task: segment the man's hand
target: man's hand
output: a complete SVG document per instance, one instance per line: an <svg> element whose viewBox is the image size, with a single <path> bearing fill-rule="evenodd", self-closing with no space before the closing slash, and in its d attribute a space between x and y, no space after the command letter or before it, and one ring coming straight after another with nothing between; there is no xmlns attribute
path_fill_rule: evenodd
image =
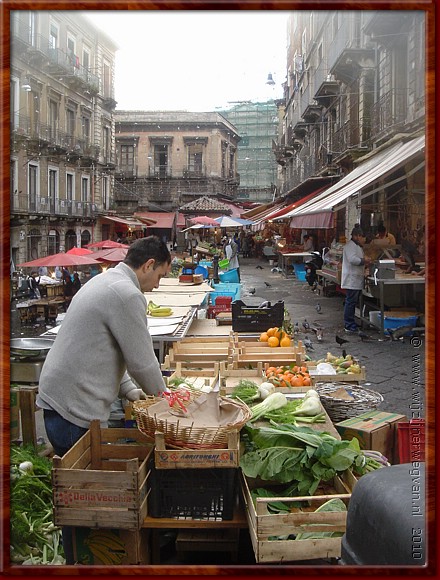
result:
<svg viewBox="0 0 440 580"><path fill-rule="evenodd" d="M130 390L125 396L126 399L130 401L136 401L148 398L142 389L135 388L135 389Z"/></svg>

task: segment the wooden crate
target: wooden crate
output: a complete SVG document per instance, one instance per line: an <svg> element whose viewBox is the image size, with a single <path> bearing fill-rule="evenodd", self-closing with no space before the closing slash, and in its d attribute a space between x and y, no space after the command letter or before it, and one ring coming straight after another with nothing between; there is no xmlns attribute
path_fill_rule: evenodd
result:
<svg viewBox="0 0 440 580"><path fill-rule="evenodd" d="M263 365L261 362L257 363L256 368L249 369L247 368L242 368L238 369L224 362L220 362L219 381L219 386L221 394L227 395L231 393L234 388L242 379L246 379L252 381L258 385L260 385L264 380L263 369Z"/></svg>
<svg viewBox="0 0 440 580"><path fill-rule="evenodd" d="M187 380L188 384L197 387L209 386L213 389L217 386L219 374L219 363L214 362L213 368L195 369L188 368L180 362L177 362L174 372L166 379L169 385L172 378L183 378Z"/></svg>
<svg viewBox="0 0 440 580"><path fill-rule="evenodd" d="M361 383L366 380L366 370L365 366L361 366L361 373L357 374L351 373L329 374L323 375L314 374L314 369L316 372L316 366L308 366L308 371L311 377L312 385L316 385L316 383L321 382L338 382Z"/></svg>
<svg viewBox="0 0 440 580"><path fill-rule="evenodd" d="M213 342L207 341L203 341L199 338L197 342L185 343L174 343L165 357L162 369L174 369L179 362L188 368L214 368L216 363L223 361L230 361L232 352L232 348L229 342L229 337L225 337L228 341L217 341Z"/></svg>
<svg viewBox="0 0 440 580"><path fill-rule="evenodd" d="M326 501L333 498L339 498L348 506L352 491L357 480L350 471L346 471L342 476L336 476L333 481L334 494L294 497L257 498L255 505L250 493L254 486L248 478L242 475L242 488L245 504L249 531L257 563L280 563L332 558L338 558L341 554L341 537L297 540L268 540L272 536L286 536L300 533L324 531L345 532L347 512L322 512L314 513L316 509ZM300 511L293 513L285 513L273 514L269 513L267 504L276 501L281 501L287 504L300 500L306 507L309 502L311 511Z"/></svg>
<svg viewBox="0 0 440 580"><path fill-rule="evenodd" d="M147 513L148 480L149 474L148 463L152 456L153 447L146 437L137 429L101 429L98 421L92 421L91 427L84 435L62 458L54 456L53 461L52 478L55 525L80 526L92 528L113 528L134 530L140 528Z"/></svg>
<svg viewBox="0 0 440 580"><path fill-rule="evenodd" d="M233 431L228 434L228 445L227 449L202 449L198 450L182 449L170 449L166 447L163 433L155 433L155 449L154 453L155 465L156 469L214 468L226 468L239 466L239 431Z"/></svg>

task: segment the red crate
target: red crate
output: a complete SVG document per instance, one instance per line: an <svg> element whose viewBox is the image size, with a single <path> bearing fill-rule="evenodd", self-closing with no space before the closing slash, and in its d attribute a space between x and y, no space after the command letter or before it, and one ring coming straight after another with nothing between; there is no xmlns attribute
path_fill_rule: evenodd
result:
<svg viewBox="0 0 440 580"><path fill-rule="evenodd" d="M207 318L210 319L215 319L217 315L218 314L222 312L231 312L231 307L225 304L217 305L217 304L214 306L208 306L207 311Z"/></svg>
<svg viewBox="0 0 440 580"><path fill-rule="evenodd" d="M229 307L229 309L231 308L232 298L231 296L217 296L215 304L215 306L218 306L225 305Z"/></svg>
<svg viewBox="0 0 440 580"><path fill-rule="evenodd" d="M408 422L399 422L397 425L399 461L401 463L408 463L416 461L425 461L425 419L413 419Z"/></svg>

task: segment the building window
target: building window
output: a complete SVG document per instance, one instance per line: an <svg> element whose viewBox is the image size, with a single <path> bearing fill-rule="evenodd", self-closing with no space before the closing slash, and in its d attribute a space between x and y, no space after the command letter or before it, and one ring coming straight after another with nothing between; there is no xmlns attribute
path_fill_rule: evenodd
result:
<svg viewBox="0 0 440 580"><path fill-rule="evenodd" d="M49 125L48 129L49 131L49 135L51 139L56 139L58 132L58 114L59 106L57 102L53 100L49 100L49 113L48 111L49 118Z"/></svg>
<svg viewBox="0 0 440 580"><path fill-rule="evenodd" d="M71 215L73 210L74 190L74 174L72 173L66 173L66 195L68 214Z"/></svg>
<svg viewBox="0 0 440 580"><path fill-rule="evenodd" d="M110 127L104 126L102 132L102 138L103 152L105 162L110 160L110 152L111 140Z"/></svg>
<svg viewBox="0 0 440 580"><path fill-rule="evenodd" d="M34 47L36 47L37 31L37 13L34 11L29 11L29 44Z"/></svg>
<svg viewBox="0 0 440 580"><path fill-rule="evenodd" d="M199 175L203 173L203 145L195 144L191 144L187 146L187 168L190 173Z"/></svg>
<svg viewBox="0 0 440 580"><path fill-rule="evenodd" d="M75 135L75 126L76 122L75 117L75 111L71 109L67 109L66 112L66 130L68 137L74 137Z"/></svg>
<svg viewBox="0 0 440 580"><path fill-rule="evenodd" d="M83 176L81 179L81 201L85 204L89 202L89 200L90 180L88 176Z"/></svg>
<svg viewBox="0 0 440 580"><path fill-rule="evenodd" d="M84 48L83 49L83 54L82 63L84 68L88 70L90 67L90 52L88 49Z"/></svg>
<svg viewBox="0 0 440 580"><path fill-rule="evenodd" d="M76 64L75 47L75 41L72 37L68 37L67 40L67 52L72 64L74 65Z"/></svg>
<svg viewBox="0 0 440 580"><path fill-rule="evenodd" d="M134 168L134 146L130 144L131 145L125 144L120 144L120 154L119 167L122 172L132 172Z"/></svg>
<svg viewBox="0 0 440 580"><path fill-rule="evenodd" d="M81 121L82 129L82 137L84 141L86 146L90 146L90 130L91 122L89 117L87 116L83 116Z"/></svg>
<svg viewBox="0 0 440 580"><path fill-rule="evenodd" d="M37 202L39 178L39 169L38 165L30 164L28 166L28 186L29 208L30 211L36 211L37 207Z"/></svg>
<svg viewBox="0 0 440 580"><path fill-rule="evenodd" d="M48 189L49 207L50 213L54 214L56 211L56 202L58 198L58 169L50 168L48 170Z"/></svg>
<svg viewBox="0 0 440 580"><path fill-rule="evenodd" d="M58 27L53 21L50 25L49 34L49 49L55 50L58 46L58 40L59 32Z"/></svg>
<svg viewBox="0 0 440 580"><path fill-rule="evenodd" d="M103 96L106 98L111 97L111 85L112 87L111 78L111 70L110 63L104 61L103 66Z"/></svg>
<svg viewBox="0 0 440 580"><path fill-rule="evenodd" d="M162 178L167 176L168 158L168 145L164 144L155 144L154 149L154 174L157 176Z"/></svg>
<svg viewBox="0 0 440 580"><path fill-rule="evenodd" d="M101 182L101 188L102 206L104 210L106 210L110 209L109 190L109 179L107 176L103 176Z"/></svg>

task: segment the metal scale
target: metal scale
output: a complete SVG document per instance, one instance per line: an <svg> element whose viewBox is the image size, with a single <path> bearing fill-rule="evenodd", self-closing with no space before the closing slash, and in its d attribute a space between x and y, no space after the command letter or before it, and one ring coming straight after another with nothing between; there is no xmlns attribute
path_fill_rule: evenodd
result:
<svg viewBox="0 0 440 580"><path fill-rule="evenodd" d="M41 371L47 354L53 344L53 340L41 338L21 338L10 340L10 378L11 386L15 387L19 393L19 406L21 418L19 424L21 428L19 436L24 444L31 444L36 445L37 441L37 433L35 412L36 410L35 403Z"/></svg>

